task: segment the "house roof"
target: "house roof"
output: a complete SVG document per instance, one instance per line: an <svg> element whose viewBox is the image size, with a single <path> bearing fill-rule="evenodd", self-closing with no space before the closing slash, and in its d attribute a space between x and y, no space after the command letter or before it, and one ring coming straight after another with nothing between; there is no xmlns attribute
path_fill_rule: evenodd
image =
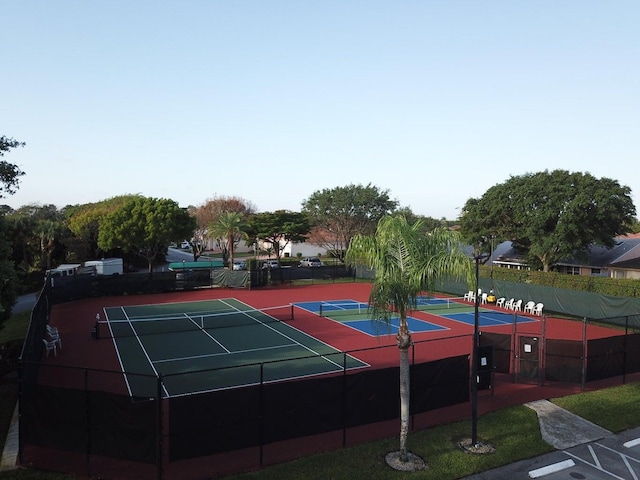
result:
<svg viewBox="0 0 640 480"><path fill-rule="evenodd" d="M574 266L580 266L603 267L615 266L621 268L639 268L640 264L640 235L631 235L633 236L616 237L616 244L610 249L600 246L593 246L587 255L587 259L580 259L574 258L561 261L557 265ZM491 258L494 262L517 263L524 263L524 258L512 246L511 242L507 241L500 244L496 247Z"/></svg>
<svg viewBox="0 0 640 480"><path fill-rule="evenodd" d="M597 267L607 267L618 263L640 258L640 237L636 238L628 237L617 237L615 246L610 249L600 246L596 246L592 247L586 260L570 259L558 263L562 265L585 265Z"/></svg>

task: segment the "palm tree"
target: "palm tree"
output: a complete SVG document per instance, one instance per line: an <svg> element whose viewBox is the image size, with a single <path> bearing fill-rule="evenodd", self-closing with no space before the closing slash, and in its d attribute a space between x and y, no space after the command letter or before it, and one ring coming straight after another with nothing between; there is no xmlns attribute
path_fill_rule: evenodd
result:
<svg viewBox="0 0 640 480"><path fill-rule="evenodd" d="M229 267L232 269L234 257L234 246L236 242L243 238L247 238L245 231L247 227L243 214L239 212L230 211L220 213L218 219L211 224L209 228L209 232L210 236L218 238L225 238L229 254Z"/></svg>
<svg viewBox="0 0 640 480"><path fill-rule="evenodd" d="M56 241L59 237L61 232L61 225L56 221L45 219L38 222L36 226L36 232L40 240L40 248L42 259L42 265L47 269L51 269L51 261Z"/></svg>
<svg viewBox="0 0 640 480"><path fill-rule="evenodd" d="M473 266L469 258L462 250L457 232L441 227L426 234L422 233L422 220L409 224L403 215L384 216L379 222L374 235L357 235L351 241L346 257L351 265L365 265L373 270L374 276L369 302L372 317L390 323L391 319L400 316L400 325L396 339L400 354L400 379L401 423L399 461L406 462L410 459L407 450L407 440L409 425L410 378L409 371L409 348L411 344L411 336L407 322L407 313L416 309L418 296L424 292L433 291L439 281L451 276L473 281Z"/></svg>

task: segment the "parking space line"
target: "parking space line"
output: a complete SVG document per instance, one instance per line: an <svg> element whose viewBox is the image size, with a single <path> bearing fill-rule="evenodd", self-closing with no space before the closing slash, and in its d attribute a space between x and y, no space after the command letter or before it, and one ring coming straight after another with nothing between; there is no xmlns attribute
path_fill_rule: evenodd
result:
<svg viewBox="0 0 640 480"><path fill-rule="evenodd" d="M599 461L597 465L596 464L592 464L585 460L569 452L565 451L564 452L565 454L581 462L594 468L599 471L609 475L614 478L621 480L626 480L625 478L621 477L618 476L606 470L599 466ZM593 455L593 450L590 445L589 447Z"/></svg>
<svg viewBox="0 0 640 480"><path fill-rule="evenodd" d="M534 470L529 472L529 478L537 478L554 473L558 472L565 469L575 466L574 460L566 460Z"/></svg>

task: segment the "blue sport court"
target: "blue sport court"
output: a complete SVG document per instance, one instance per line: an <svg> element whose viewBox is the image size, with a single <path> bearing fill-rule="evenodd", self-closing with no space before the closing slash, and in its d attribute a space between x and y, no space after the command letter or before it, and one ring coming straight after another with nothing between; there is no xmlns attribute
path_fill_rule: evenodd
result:
<svg viewBox="0 0 640 480"><path fill-rule="evenodd" d="M309 311L337 322L371 336L392 335L396 335L399 329L400 317L393 317L389 323L387 323L381 320L372 318L371 313L367 304L350 299L339 299L341 300L319 301L314 301L295 303L296 307ZM412 317L407 317L407 323L411 333L447 330L447 328L427 321Z"/></svg>

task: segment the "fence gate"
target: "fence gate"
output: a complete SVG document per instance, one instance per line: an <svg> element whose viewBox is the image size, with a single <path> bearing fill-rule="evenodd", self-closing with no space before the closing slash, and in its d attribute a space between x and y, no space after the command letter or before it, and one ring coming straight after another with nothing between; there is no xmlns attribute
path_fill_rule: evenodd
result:
<svg viewBox="0 0 640 480"><path fill-rule="evenodd" d="M540 346L539 337L521 336L518 339L518 355L517 382L534 383L539 383Z"/></svg>

